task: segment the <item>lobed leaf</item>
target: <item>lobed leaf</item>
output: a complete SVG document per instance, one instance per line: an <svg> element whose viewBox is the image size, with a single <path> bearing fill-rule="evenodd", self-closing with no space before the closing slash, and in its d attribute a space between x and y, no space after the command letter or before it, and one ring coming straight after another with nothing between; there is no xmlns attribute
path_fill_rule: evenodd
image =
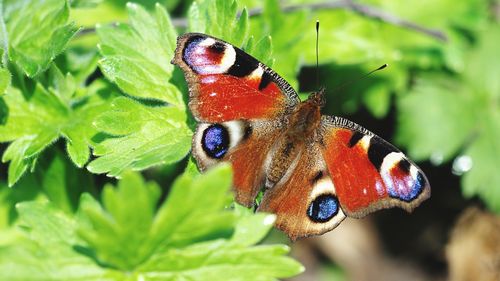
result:
<svg viewBox="0 0 500 281"><path fill-rule="evenodd" d="M83 99L78 99L78 103L69 97L74 91L64 92L69 86L61 81L66 81L67 77L56 82L57 86L48 90L44 88L41 84L37 84L33 93L30 97L26 97L18 89L11 87L4 96L4 100L8 108L8 112L5 123L0 126L0 142L12 142L4 153L3 162L10 161L9 170L9 185L13 185L45 148L61 137L65 138L69 155L73 162L80 167L87 163L90 153L91 138L98 132L92 126L93 118L109 107L107 99L114 94L108 90L104 93L100 92L106 85L97 82L86 90L87 94Z"/></svg>
<svg viewBox="0 0 500 281"><path fill-rule="evenodd" d="M94 173L106 173L110 176L118 176L127 169L140 170L156 165L174 163L185 157L190 149L190 141L192 133L186 125L186 116L184 110L170 106L149 107L125 97L121 97L114 100L111 105L111 110L101 114L95 122L96 129L109 135L97 142L94 148L94 153L98 158L89 163L88 170Z"/></svg>
<svg viewBox="0 0 500 281"><path fill-rule="evenodd" d="M48 0L44 1L30 0L22 0L10 4L7 8L8 12L5 17L7 33L8 33L9 56L10 60L17 64L29 77L34 77L47 69L51 61L64 50L69 40L75 35L78 30L74 23L68 23L70 8L67 0Z"/></svg>
<svg viewBox="0 0 500 281"><path fill-rule="evenodd" d="M238 17L238 5L236 1L232 0L216 0L214 1L195 1L191 6L188 14L189 30L192 32L196 32L205 33L225 40L236 46L241 47L247 40L249 25L248 11L244 8Z"/></svg>
<svg viewBox="0 0 500 281"><path fill-rule="evenodd" d="M97 31L100 41L100 52L103 57L100 61L99 65L105 76L111 81L117 84L119 88L127 94L139 98L161 100L180 108L185 108L181 92L168 81L172 78L174 67L170 62L174 54L176 43L176 32L165 9L161 5L156 5L154 14L150 15L146 10L137 4L129 3L127 7L131 24L119 24L115 26L97 26Z"/></svg>

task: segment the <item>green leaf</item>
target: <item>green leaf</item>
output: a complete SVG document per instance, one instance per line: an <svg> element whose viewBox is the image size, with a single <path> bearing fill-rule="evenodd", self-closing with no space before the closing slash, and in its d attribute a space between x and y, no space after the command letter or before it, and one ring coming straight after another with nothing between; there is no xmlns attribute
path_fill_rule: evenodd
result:
<svg viewBox="0 0 500 281"><path fill-rule="evenodd" d="M151 16L143 7L130 3L127 6L131 25L121 24L114 26L97 26L97 30L100 40L100 51L103 57L99 64L102 71L107 78L118 85L126 94L143 99L155 99L164 101L181 108L185 107L181 93L170 81L174 67L170 62L173 56L176 43L176 32L165 9L156 4L155 13Z"/></svg>
<svg viewBox="0 0 500 281"><path fill-rule="evenodd" d="M19 181L13 187L9 187L5 182L0 182L0 245L5 245L4 236L8 230L14 230L11 228L7 228L17 221L18 216L15 207L19 202L34 200L44 197L40 196L41 192L39 181L33 173L28 176L24 177Z"/></svg>
<svg viewBox="0 0 500 281"><path fill-rule="evenodd" d="M60 209L67 212L72 212L77 209L80 196L83 192L95 192L93 181L90 174L86 173L82 170L77 168L57 149L53 149L37 162L37 168L35 172L39 181L38 188L42 188L49 200ZM12 188L18 188L17 184Z"/></svg>
<svg viewBox="0 0 500 281"><path fill-rule="evenodd" d="M264 0L263 15L252 23L250 34L257 38L264 38L259 41L266 40L269 35L272 39L272 48L273 60L267 58L266 62L277 62L272 65L274 70L292 85L296 89L298 89L298 82L297 77L305 48L304 47L305 43L314 41L302 41L304 33L298 32L282 32L286 30L309 30L307 24L311 22L311 34L314 34L314 28L313 21L306 20L310 11L302 10L297 12L284 14L281 10L278 0ZM257 57L261 58L262 51L257 50ZM262 47L267 45L270 47L271 44L264 41ZM311 45L311 50L315 50L314 45Z"/></svg>
<svg viewBox="0 0 500 281"><path fill-rule="evenodd" d="M160 188L155 183L145 183L138 174L125 173L116 190L112 185L105 186L102 194L103 208L89 196L85 197L81 207L82 215L87 217L91 225L87 228L82 227L79 233L96 252L96 256L98 260L125 270L132 269L146 259L151 249L143 249L144 244L148 238L158 200L160 195Z"/></svg>
<svg viewBox="0 0 500 281"><path fill-rule="evenodd" d="M74 92L67 83L68 76L64 77L59 73L54 86L48 90L37 83L34 93L30 97L26 97L16 88L11 87L3 97L8 109L7 121L0 128L0 142L12 142L3 155L3 162L10 161L9 170L9 185L13 185L44 149L62 136L66 140L67 150L70 157L75 164L80 167L86 163L90 154L89 145L92 145L91 139L97 132L92 124L96 116L109 108L108 98L114 94L102 83L94 83L90 88L86 89L86 96L75 100L68 97L69 93Z"/></svg>
<svg viewBox="0 0 500 281"><path fill-rule="evenodd" d="M56 61L57 64L60 68L61 72L70 73L75 81L75 85L80 86L85 86L87 80L96 70L98 61L100 56L97 49L87 49L76 47L69 47L64 53L60 55Z"/></svg>
<svg viewBox="0 0 500 281"><path fill-rule="evenodd" d="M477 105L468 93L468 89L464 89L454 81L435 74L432 78L418 80L413 90L398 101L398 127L396 139L398 143L407 145L409 154L416 160L431 159L434 163L439 164L450 159L455 156L466 140L471 137L471 132L475 125Z"/></svg>
<svg viewBox="0 0 500 281"><path fill-rule="evenodd" d="M374 116L380 118L386 115L389 110L390 102L391 92L387 83L380 83L370 87L363 95L363 99L367 107Z"/></svg>
<svg viewBox="0 0 500 281"><path fill-rule="evenodd" d="M497 25L490 25L478 34L479 40L478 44L475 49L471 50L467 53L466 67L464 73L468 83L478 91L494 101L500 99L500 78L500 69L497 64L492 62L491 59L496 56L497 47L500 42L500 31Z"/></svg>
<svg viewBox="0 0 500 281"><path fill-rule="evenodd" d="M17 240L15 244L0 248L0 279L5 280L98 280L119 280L110 278L110 274L105 275L105 270L101 268L88 256L83 254L77 250L82 241L75 234L76 221L47 203L29 202L18 204L17 208L21 219L20 225L27 231L25 238Z"/></svg>
<svg viewBox="0 0 500 281"><path fill-rule="evenodd" d="M254 43L254 38L252 35L249 39L244 49L246 52L250 53L256 58L266 65L271 67L274 63L274 59L272 56L272 40L270 36L265 36L256 43Z"/></svg>
<svg viewBox="0 0 500 281"><path fill-rule="evenodd" d="M27 137L22 137L11 143L5 151L2 157L2 162L11 162L8 169L8 183L11 187L24 173L34 162L32 157L26 156L27 151L32 143L35 142L32 136L25 136Z"/></svg>
<svg viewBox="0 0 500 281"><path fill-rule="evenodd" d="M94 154L100 157L90 162L87 168L94 173L106 173L110 176L119 176L125 169L141 170L152 166L177 162L186 156L190 149L190 142L192 133L186 125L186 116L184 110L170 106L146 106L123 96L112 101L112 109L100 115L95 122L96 129L109 135L98 141L94 148Z"/></svg>
<svg viewBox="0 0 500 281"><path fill-rule="evenodd" d="M244 9L238 18L238 5L236 1L232 0L220 0L210 1L202 0L193 2L193 3L188 14L189 28L190 32L197 32L209 34L216 37L224 39L234 45L239 47L243 46L247 39L249 26L248 10Z"/></svg>
<svg viewBox="0 0 500 281"><path fill-rule="evenodd" d="M91 8L96 6L100 4L104 0L74 0L70 1L72 7L75 8Z"/></svg>
<svg viewBox="0 0 500 281"><path fill-rule="evenodd" d="M154 241L162 247L183 246L189 241L205 240L213 236L217 233L219 235L228 235L229 229L234 223L235 218L233 213L220 213L220 210L229 205L231 201L231 196L228 192L231 182L232 174L229 165L223 165L193 179L189 176L185 175L176 180L165 205L159 209L156 219L157 223L152 230ZM180 205L175 202L183 202Z"/></svg>
<svg viewBox="0 0 500 281"><path fill-rule="evenodd" d="M9 56L10 60L16 63L28 76L33 77L46 70L53 59L64 50L65 46L78 30L74 23L68 23L69 13L69 5L67 0L49 0L45 1L29 0L22 0L15 3L10 3L9 7L5 8L9 10L5 17L9 43Z"/></svg>

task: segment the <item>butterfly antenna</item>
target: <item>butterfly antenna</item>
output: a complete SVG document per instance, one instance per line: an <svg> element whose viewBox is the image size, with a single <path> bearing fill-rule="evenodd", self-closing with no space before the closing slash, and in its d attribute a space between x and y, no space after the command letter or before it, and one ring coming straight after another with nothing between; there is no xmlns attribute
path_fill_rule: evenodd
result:
<svg viewBox="0 0 500 281"><path fill-rule="evenodd" d="M316 23L316 60L316 81L317 87L319 90L319 20L317 20Z"/></svg>
<svg viewBox="0 0 500 281"><path fill-rule="evenodd" d="M335 88L335 92L340 90L353 83L361 80L365 78L373 73L377 71L382 70L388 66L388 64L384 64L382 65L376 69L373 70L355 79L353 79L342 84Z"/></svg>

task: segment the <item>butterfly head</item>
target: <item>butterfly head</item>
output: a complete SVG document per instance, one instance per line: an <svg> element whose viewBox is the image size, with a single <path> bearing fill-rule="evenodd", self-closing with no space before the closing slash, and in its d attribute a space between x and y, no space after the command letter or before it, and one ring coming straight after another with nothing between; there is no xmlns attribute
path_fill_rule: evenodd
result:
<svg viewBox="0 0 500 281"><path fill-rule="evenodd" d="M325 96L325 88L321 87L319 91L312 93L308 96L307 102L317 106L321 108L325 105L326 101Z"/></svg>

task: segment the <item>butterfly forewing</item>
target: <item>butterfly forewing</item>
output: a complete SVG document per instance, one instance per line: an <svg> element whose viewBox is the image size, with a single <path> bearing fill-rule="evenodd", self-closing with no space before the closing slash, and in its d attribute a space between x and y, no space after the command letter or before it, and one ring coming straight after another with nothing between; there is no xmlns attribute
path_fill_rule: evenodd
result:
<svg viewBox="0 0 500 281"><path fill-rule="evenodd" d="M322 153L336 189L342 207L348 216L360 217L379 209L393 207L400 207L408 211L412 210L424 200L430 196L430 187L426 178L422 171L401 152L384 140L358 125L343 118L323 116L320 129L322 137Z"/></svg>
<svg viewBox="0 0 500 281"><path fill-rule="evenodd" d="M175 56L172 62L183 69L188 84L190 94L189 107L195 118L200 122L193 138L193 154L201 171L221 161L228 161L232 163L234 174L234 191L237 202L246 206L254 205L254 200L261 188L264 177L264 164L272 144L283 133L285 116L299 103L298 95L286 81L269 68L241 50L228 43L204 34L194 33L187 33L178 38Z"/></svg>
<svg viewBox="0 0 500 281"><path fill-rule="evenodd" d="M195 118L200 121L209 122L219 122L243 119L268 119L280 117L289 112L299 101L298 95L286 81L269 68L240 49L235 47L228 43L204 34L192 33L187 33L178 38L175 56L172 62L182 68L189 86L190 96L189 106Z"/></svg>

